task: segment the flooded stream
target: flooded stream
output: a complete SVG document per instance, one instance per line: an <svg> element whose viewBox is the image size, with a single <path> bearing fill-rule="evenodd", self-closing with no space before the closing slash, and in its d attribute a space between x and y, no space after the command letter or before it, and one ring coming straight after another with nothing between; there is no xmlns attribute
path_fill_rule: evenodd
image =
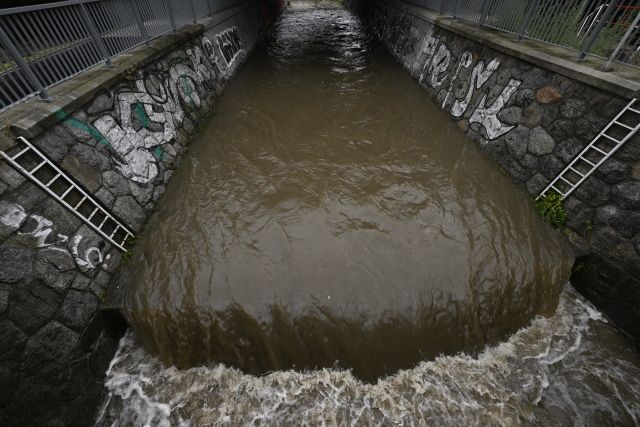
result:
<svg viewBox="0 0 640 427"><path fill-rule="evenodd" d="M108 397L99 422L108 425L189 425L414 424L497 425L563 423L601 425L607 421L633 425L640 415L640 363L637 356L597 311L566 285L573 260L565 243L534 214L527 196L469 140L384 50L367 36L357 19L339 6L293 3L217 101L216 113L190 148L135 249L135 256L119 273L124 311L133 329L125 337L107 375Z"/></svg>

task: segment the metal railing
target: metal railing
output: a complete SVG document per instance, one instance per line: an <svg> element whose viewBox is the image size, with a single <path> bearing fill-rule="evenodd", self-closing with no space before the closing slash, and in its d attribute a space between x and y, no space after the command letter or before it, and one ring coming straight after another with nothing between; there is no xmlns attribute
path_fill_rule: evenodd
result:
<svg viewBox="0 0 640 427"><path fill-rule="evenodd" d="M608 2L599 0L441 0L440 8L430 7L441 13L489 27L515 34L518 39L529 38L572 49L578 51L577 59L582 60L588 55L606 58L602 68L608 69L614 61L640 67L640 0L612 0ZM413 0L414 3L422 2L435 4L438 0Z"/></svg>
<svg viewBox="0 0 640 427"><path fill-rule="evenodd" d="M156 37L178 29L201 18L242 2L244 0L70 0L42 5L0 9L0 112L35 95L48 99L47 88L102 62L109 65L112 57L147 42Z"/></svg>

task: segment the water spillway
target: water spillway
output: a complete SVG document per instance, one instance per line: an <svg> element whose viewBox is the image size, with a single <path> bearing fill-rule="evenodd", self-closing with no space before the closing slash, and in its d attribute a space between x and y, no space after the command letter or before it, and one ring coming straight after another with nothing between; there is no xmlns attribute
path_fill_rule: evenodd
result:
<svg viewBox="0 0 640 427"><path fill-rule="evenodd" d="M557 234L536 216L527 198L454 124L380 46L371 41L355 17L336 6L312 7L302 4L285 13L264 43L255 52L219 100L216 111L173 178L147 230L136 245L136 255L120 274L125 314L143 345L168 365L186 368L217 362L254 374L285 369L305 370L326 367L350 369L356 377L372 381L445 353L475 352L503 340L539 315L553 315L562 288L569 278L572 256Z"/></svg>

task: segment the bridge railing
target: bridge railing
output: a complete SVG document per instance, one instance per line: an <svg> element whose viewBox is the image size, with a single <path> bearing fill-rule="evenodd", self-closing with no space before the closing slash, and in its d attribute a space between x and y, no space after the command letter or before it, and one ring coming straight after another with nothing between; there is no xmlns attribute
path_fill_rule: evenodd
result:
<svg viewBox="0 0 640 427"><path fill-rule="evenodd" d="M69 0L41 5L0 9L0 112L35 95L48 99L47 89L51 86L74 76L99 63L109 64L112 57L147 42L156 37L176 30L203 17L240 3L243 0Z"/></svg>
<svg viewBox="0 0 640 427"><path fill-rule="evenodd" d="M576 50L578 60L583 60L588 55L604 58L603 68L608 69L614 61L640 67L640 0L563 0L410 0L414 3L420 4L451 16L515 34L518 39L529 38Z"/></svg>

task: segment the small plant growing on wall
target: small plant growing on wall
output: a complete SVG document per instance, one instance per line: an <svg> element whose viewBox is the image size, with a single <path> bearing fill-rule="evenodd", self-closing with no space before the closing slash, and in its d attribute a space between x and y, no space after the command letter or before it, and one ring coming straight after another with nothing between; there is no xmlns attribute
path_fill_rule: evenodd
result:
<svg viewBox="0 0 640 427"><path fill-rule="evenodd" d="M550 192L535 201L536 211L537 213L555 228L562 229L566 221L566 212L562 204L563 200L561 194Z"/></svg>

